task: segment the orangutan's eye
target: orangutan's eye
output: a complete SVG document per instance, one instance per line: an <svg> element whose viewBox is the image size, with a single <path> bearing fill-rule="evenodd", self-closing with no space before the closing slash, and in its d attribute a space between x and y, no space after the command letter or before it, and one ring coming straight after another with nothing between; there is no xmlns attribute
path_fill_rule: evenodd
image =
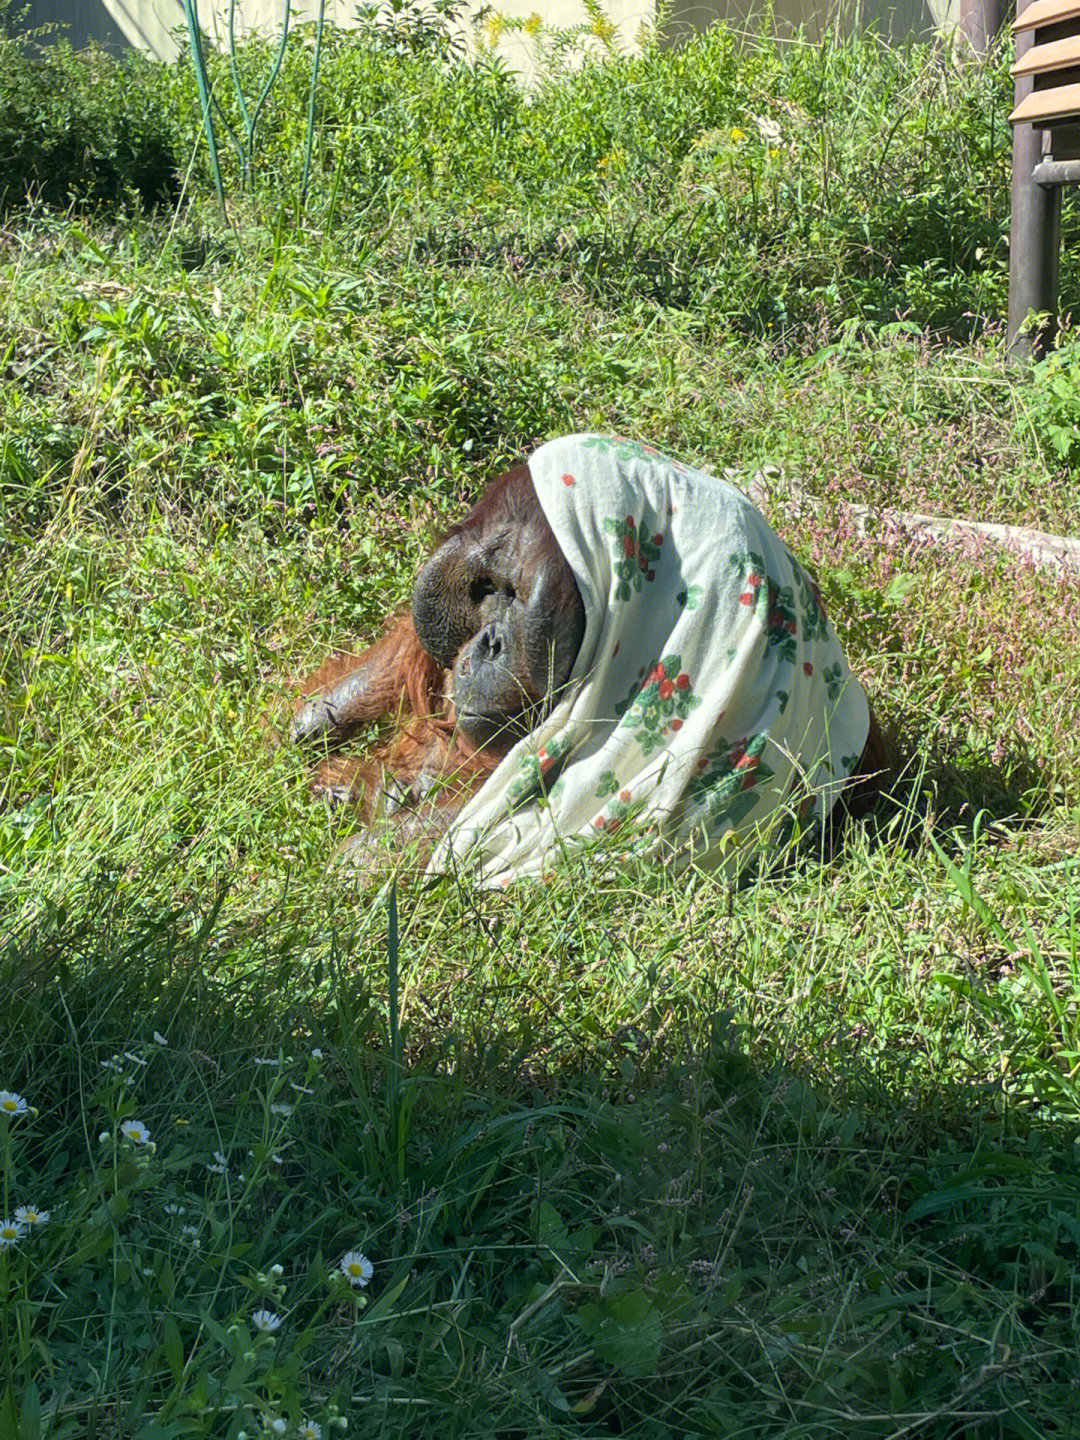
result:
<svg viewBox="0 0 1080 1440"><path fill-rule="evenodd" d="M490 577L484 576L473 580L470 586L470 599L474 606L480 606L485 598L494 593L496 588Z"/></svg>

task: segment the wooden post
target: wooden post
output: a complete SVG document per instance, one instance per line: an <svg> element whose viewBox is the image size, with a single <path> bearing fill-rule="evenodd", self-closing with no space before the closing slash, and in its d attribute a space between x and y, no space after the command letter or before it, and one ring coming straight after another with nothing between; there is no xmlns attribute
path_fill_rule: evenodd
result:
<svg viewBox="0 0 1080 1440"><path fill-rule="evenodd" d="M1013 125L1012 195L1008 331L1008 352L1013 359L1026 360L1042 351L1053 338L1057 316L1061 197L1060 186L1046 187L1036 184L1032 173L1042 157L1042 132L1026 122ZM1030 311L1049 312L1050 321L1038 332L1017 333ZM1017 61L1033 47L1036 31L1029 29L1016 34ZM1016 104L1032 92L1033 77L1023 75L1016 80Z"/></svg>
<svg viewBox="0 0 1080 1440"><path fill-rule="evenodd" d="M960 0L960 27L975 52L981 55L985 52L1004 24L1008 7L1007 0Z"/></svg>

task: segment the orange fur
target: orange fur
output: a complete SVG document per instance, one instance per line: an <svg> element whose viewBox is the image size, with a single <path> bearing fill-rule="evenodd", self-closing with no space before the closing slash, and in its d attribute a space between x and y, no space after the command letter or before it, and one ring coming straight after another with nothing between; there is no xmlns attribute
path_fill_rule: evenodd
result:
<svg viewBox="0 0 1080 1440"><path fill-rule="evenodd" d="M392 617L385 634L365 652L337 651L300 685L304 697L319 696L364 666L369 672L362 696L350 708L350 724L392 717L400 726L389 740L364 757L328 755L317 766L312 780L315 791L361 804L362 818L371 821L390 782L395 797L407 797L413 786L421 786L423 793L413 802L444 809L461 805L494 769L502 756L477 749L457 732L446 693L447 672L422 649L408 611ZM297 701L297 713L305 702Z"/></svg>
<svg viewBox="0 0 1080 1440"><path fill-rule="evenodd" d="M302 683L301 690L305 696L316 695L327 690L365 663L376 665L379 680L369 686L362 703L352 717L359 722L374 720L399 713L403 706L416 716L430 716L444 707L445 671L421 646L408 610L392 616L383 636L365 652L336 651Z"/></svg>

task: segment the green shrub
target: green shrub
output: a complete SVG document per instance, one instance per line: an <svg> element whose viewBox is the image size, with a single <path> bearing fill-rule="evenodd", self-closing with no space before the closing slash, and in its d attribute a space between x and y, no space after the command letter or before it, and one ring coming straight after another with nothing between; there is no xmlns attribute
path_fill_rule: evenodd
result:
<svg viewBox="0 0 1080 1440"><path fill-rule="evenodd" d="M532 105L533 132L544 135L551 180L565 185L576 163L579 183L596 193L599 209L633 224L638 251L682 271L681 303L725 324L766 334L791 333L841 314L887 322L899 312L933 327L970 328L965 322L1002 306L1005 286L1010 83L1002 62L961 68L941 46L886 47L869 36L787 47L766 38L744 43L719 25L682 46L552 79ZM529 176L534 194L541 176Z"/></svg>
<svg viewBox="0 0 1080 1440"><path fill-rule="evenodd" d="M72 200L118 206L134 195L147 207L168 199L175 190L177 166L157 88L160 67L133 53L118 61L95 48L76 53L65 40L35 54L8 32L0 28L0 210L21 206L29 196L62 208Z"/></svg>
<svg viewBox="0 0 1080 1440"><path fill-rule="evenodd" d="M375 200L384 213L389 202L449 193L464 198L482 192L499 163L491 148L503 133L519 130L524 97L510 74L496 65L467 63L416 44L412 48L373 26L353 32L326 27L322 45L315 120L312 197L316 207L335 194L346 209L368 208ZM249 115L274 63L276 47L256 37L240 43L232 59L207 47L206 62L215 102L219 157L226 188L234 193L250 185L265 199L291 201L301 189L315 40L312 27L299 27L291 35L281 68L258 121L252 175L246 175L242 141L244 122L236 87L242 92ZM173 122L186 144L200 134L201 110L190 62L183 60L171 71Z"/></svg>
<svg viewBox="0 0 1080 1440"><path fill-rule="evenodd" d="M1066 330L1059 337L1054 347L1032 366L1029 385L1025 392L1024 422L1028 430L1049 454L1073 468L1080 462L1080 338L1072 330Z"/></svg>
<svg viewBox="0 0 1080 1440"><path fill-rule="evenodd" d="M639 298L694 311L709 326L790 339L852 317L886 323L900 314L937 329L966 332L1005 304L1010 82L1004 48L985 64L961 64L942 44L889 48L870 36L789 46L764 36L749 42L718 24L674 50L648 46L642 55L590 57L578 68L553 68L527 93L497 58L448 53L433 19L429 45L396 41L371 26L356 32L327 30L321 56L308 206L314 217L330 208L341 224L410 214L430 227L429 248L448 256L546 267L608 299ZM250 185L264 200L292 200L301 193L314 47L311 27L295 32L265 107L250 175L239 139L244 127L229 59L209 53L208 65L219 107L219 148L228 189ZM274 51L263 41L247 41L235 56L235 73L250 109L273 65ZM174 121L186 144L198 133L200 109L189 66L172 71Z"/></svg>
<svg viewBox="0 0 1080 1440"><path fill-rule="evenodd" d="M260 207L301 206L314 222L369 228L406 214L437 257L542 268L608 302L635 298L691 311L713 332L734 330L797 343L854 319L887 322L899 314L941 331L964 332L1002 311L1006 290L1010 83L1004 46L987 64L961 63L940 44L889 48L870 36L787 46L765 35L749 41L718 24L674 50L651 45L641 55L588 57L578 69L552 65L533 91L525 91L502 62L486 53L470 60L453 41L447 15L418 15L403 4L384 20L370 13L359 30L325 29L313 112L310 108L315 28L295 27L261 109L257 100L276 68L276 47L254 37L231 57L206 49L221 167L227 193L251 192ZM128 194L150 204L173 193L177 155L197 151L197 184L209 190L210 176L191 57L166 67L132 56L119 63L94 50L76 55L65 43L34 55L8 36L0 40L0 153L9 207L30 192L57 206L75 200L119 205Z"/></svg>

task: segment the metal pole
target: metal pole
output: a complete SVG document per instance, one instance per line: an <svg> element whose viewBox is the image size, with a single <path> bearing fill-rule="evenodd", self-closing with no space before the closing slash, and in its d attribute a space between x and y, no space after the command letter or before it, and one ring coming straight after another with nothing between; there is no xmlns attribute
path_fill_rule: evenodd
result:
<svg viewBox="0 0 1080 1440"><path fill-rule="evenodd" d="M1010 273L1008 327L1008 351L1012 358L1025 361L1041 351L1053 339L1057 316L1061 188L1039 186L1032 175L1042 158L1042 132L1027 123L1013 126L1012 206L1010 236ZM1049 313L1049 321L1037 332L1017 333L1030 311ZM1028 30L1018 33L1015 47L1018 60L1034 45L1035 31ZM1033 79L1029 76L1017 78L1015 96L1017 104L1032 91Z"/></svg>

